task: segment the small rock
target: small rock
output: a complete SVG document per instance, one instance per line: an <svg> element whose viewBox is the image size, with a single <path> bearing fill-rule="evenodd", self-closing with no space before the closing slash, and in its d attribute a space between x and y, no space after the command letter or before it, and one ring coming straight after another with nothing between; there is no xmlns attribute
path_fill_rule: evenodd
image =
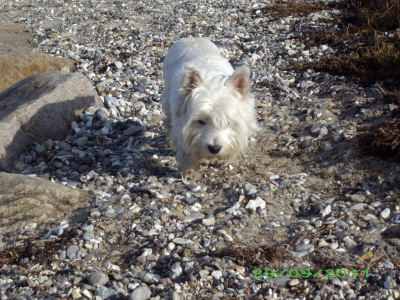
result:
<svg viewBox="0 0 400 300"><path fill-rule="evenodd" d="M349 210L353 210L360 211L364 209L368 206L366 203L358 203L356 204L355 204L349 207Z"/></svg>
<svg viewBox="0 0 400 300"><path fill-rule="evenodd" d="M355 202L360 203L365 202L366 199L364 195L354 194L352 195L350 195L350 199Z"/></svg>
<svg viewBox="0 0 400 300"><path fill-rule="evenodd" d="M386 219L390 216L390 212L391 212L389 208L385 208L380 214L380 217L384 218L382 219Z"/></svg>
<svg viewBox="0 0 400 300"><path fill-rule="evenodd" d="M76 143L78 147L82 147L86 146L89 140L88 141L88 137L84 136L79 138L76 141Z"/></svg>
<svg viewBox="0 0 400 300"><path fill-rule="evenodd" d="M323 176L329 176L333 174L334 173L334 169L333 166L331 166L327 168L322 171L321 174Z"/></svg>
<svg viewBox="0 0 400 300"><path fill-rule="evenodd" d="M68 247L66 253L67 256L70 260L79 259L79 257L77 257L77 254L80 249L79 246L75 245L72 245Z"/></svg>
<svg viewBox="0 0 400 300"><path fill-rule="evenodd" d="M355 241L348 237L347 236L344 240L346 248L350 249L354 249L357 245Z"/></svg>
<svg viewBox="0 0 400 300"><path fill-rule="evenodd" d="M301 149L305 149L309 147L310 145L311 147L311 144L312 140L310 139L308 139L306 140L302 142L301 141L300 147Z"/></svg>
<svg viewBox="0 0 400 300"><path fill-rule="evenodd" d="M210 218L204 219L202 220L202 224L206 226L213 226L215 225L215 221L214 217L212 217Z"/></svg>
<svg viewBox="0 0 400 300"><path fill-rule="evenodd" d="M118 61L117 60L114 64L117 69L121 69L123 66L122 62Z"/></svg>
<svg viewBox="0 0 400 300"><path fill-rule="evenodd" d="M344 173L346 174L341 174L340 177L341 180L347 180L351 178L352 176L352 174L350 173Z"/></svg>
<svg viewBox="0 0 400 300"><path fill-rule="evenodd" d="M88 279L88 283L93 286L101 286L106 284L109 280L109 279L108 275L102 272L98 271L91 274Z"/></svg>
<svg viewBox="0 0 400 300"><path fill-rule="evenodd" d="M181 265L178 263L174 263L171 267L171 271L169 277L173 280L174 280L181 276L183 272Z"/></svg>
<svg viewBox="0 0 400 300"><path fill-rule="evenodd" d="M329 243L328 245L328 249L329 248L333 250L337 249L339 245L338 243L334 242L333 243Z"/></svg>
<svg viewBox="0 0 400 300"><path fill-rule="evenodd" d="M143 300L150 299L151 295L151 291L148 287L142 286L137 288L130 294L129 299L132 300Z"/></svg>
<svg viewBox="0 0 400 300"><path fill-rule="evenodd" d="M46 151L46 147L42 145L38 144L37 144L35 148L35 150L37 153L41 153L45 151Z"/></svg>
<svg viewBox="0 0 400 300"><path fill-rule="evenodd" d="M266 207L266 204L264 200L263 200L259 197L255 198L257 199L251 200L249 201L245 208L248 209L256 210L259 206L262 210L263 209Z"/></svg>
<svg viewBox="0 0 400 300"><path fill-rule="evenodd" d="M197 220L202 219L206 216L205 215L199 212L195 212L186 219L185 218L184 222L191 222Z"/></svg>
<svg viewBox="0 0 400 300"><path fill-rule="evenodd" d="M171 300L181 300L181 298L178 292L174 291L172 294Z"/></svg>
<svg viewBox="0 0 400 300"><path fill-rule="evenodd" d="M185 245L191 243L192 243L192 241L187 239L179 238L175 238L172 242L175 244L181 245Z"/></svg>
<svg viewBox="0 0 400 300"><path fill-rule="evenodd" d="M327 205L324 209L321 209L320 213L322 216L323 217L324 217L330 214L331 212L331 205Z"/></svg>
<svg viewBox="0 0 400 300"><path fill-rule="evenodd" d="M102 299L109 300L119 300L120 298L120 296L118 292L112 289L108 288L104 286L100 286L96 289L95 294L96 296L100 296Z"/></svg>
<svg viewBox="0 0 400 300"><path fill-rule="evenodd" d="M325 239L321 239L318 244L319 247L327 247L328 245L328 244Z"/></svg>
<svg viewBox="0 0 400 300"><path fill-rule="evenodd" d="M295 278L296 279L291 279L288 283L289 286L295 286L299 284L300 283L299 279Z"/></svg>
<svg viewBox="0 0 400 300"><path fill-rule="evenodd" d="M309 253L313 252L314 250L314 245L310 244L304 244L300 245L296 247L296 251L305 251Z"/></svg>
<svg viewBox="0 0 400 300"><path fill-rule="evenodd" d="M368 251L367 252L363 254L362 259L364 260L368 260L374 257L374 253L370 250Z"/></svg>
<svg viewBox="0 0 400 300"><path fill-rule="evenodd" d="M159 279L156 278L155 275L150 273L146 271L140 271L138 274L139 279L143 281L143 282L147 284L151 284L158 281Z"/></svg>
<svg viewBox="0 0 400 300"><path fill-rule="evenodd" d="M222 271L216 270L218 271L214 271L211 273L211 277L212 276L217 280L219 280L223 275Z"/></svg>
<svg viewBox="0 0 400 300"><path fill-rule="evenodd" d="M144 128L141 126L133 126L131 127L127 128L129 129L124 130L123 134L129 136L131 136L136 133L142 130Z"/></svg>
<svg viewBox="0 0 400 300"><path fill-rule="evenodd" d="M339 228L344 229L348 229L349 227L349 223L348 225L345 221L341 220L336 220L338 221L334 224Z"/></svg>

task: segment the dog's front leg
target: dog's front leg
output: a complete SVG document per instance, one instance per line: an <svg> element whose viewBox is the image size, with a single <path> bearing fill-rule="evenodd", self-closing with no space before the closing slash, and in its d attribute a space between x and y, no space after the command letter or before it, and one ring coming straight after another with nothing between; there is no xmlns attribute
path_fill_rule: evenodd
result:
<svg viewBox="0 0 400 300"><path fill-rule="evenodd" d="M183 153L178 152L177 155L177 159L179 167L178 170L178 174L182 177L186 179L190 179L194 177L195 171L199 170L200 165L199 161L193 157L193 156L188 153L182 152Z"/></svg>

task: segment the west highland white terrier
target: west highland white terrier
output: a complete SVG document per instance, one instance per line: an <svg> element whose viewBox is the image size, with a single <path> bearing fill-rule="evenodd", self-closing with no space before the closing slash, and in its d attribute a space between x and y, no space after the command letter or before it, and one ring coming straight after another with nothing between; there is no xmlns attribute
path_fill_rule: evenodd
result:
<svg viewBox="0 0 400 300"><path fill-rule="evenodd" d="M244 65L234 70L228 60L223 57L215 44L205 38L186 38L177 41L171 48L165 58L163 65L163 73L165 84L162 94L162 108L166 116L164 123L171 134L172 147L176 150L180 173L185 176L193 176L193 171L198 169L202 160L216 158L231 162L244 152L248 146L248 139L258 128L255 109L254 100L250 91L250 69Z"/></svg>

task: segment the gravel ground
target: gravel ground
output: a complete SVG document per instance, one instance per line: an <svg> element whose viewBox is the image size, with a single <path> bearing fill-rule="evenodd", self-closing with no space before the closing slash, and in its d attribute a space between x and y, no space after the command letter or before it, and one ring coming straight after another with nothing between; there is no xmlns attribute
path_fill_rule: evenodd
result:
<svg viewBox="0 0 400 300"><path fill-rule="evenodd" d="M0 20L25 24L34 35L33 44L43 52L77 61L76 70L90 78L107 108L90 107L61 139L33 144L15 165L15 173L36 174L63 184L88 190L95 198L80 215L8 232L2 238L3 252L14 259L0 267L0 289L1 299L304 299L400 299L399 283L400 218L399 197L400 165L391 161L361 155L358 147L357 133L388 118L390 111L379 101L382 95L376 86L363 88L350 83L344 78L310 70L300 74L287 69L295 62L308 62L320 59L335 50L326 45L308 48L297 38L308 32L330 31L338 26L331 22L341 11L331 9L298 17L272 18L260 9L273 4L265 1L185 1L94 1L21 0L0 6ZM163 129L160 96L163 85L161 65L168 48L179 38L200 35L207 37L217 44L233 65L248 64L251 68L259 123L263 128L252 141L250 151L234 164L222 165L218 162L203 167L190 183L177 177L175 156Z"/></svg>

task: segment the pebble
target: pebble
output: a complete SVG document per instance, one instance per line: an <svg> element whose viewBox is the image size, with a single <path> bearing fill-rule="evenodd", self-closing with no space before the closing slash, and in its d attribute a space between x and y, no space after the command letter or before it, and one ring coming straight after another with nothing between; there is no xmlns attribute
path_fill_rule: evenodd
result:
<svg viewBox="0 0 400 300"><path fill-rule="evenodd" d="M103 299L115 300L120 299L119 293L116 291L112 289L108 288L104 286L100 286L96 289L95 294L95 295L100 297Z"/></svg>
<svg viewBox="0 0 400 300"><path fill-rule="evenodd" d="M380 218L381 216L384 220L385 219L389 218L390 214L390 212L391 212L389 208L385 208L380 214Z"/></svg>
<svg viewBox="0 0 400 300"><path fill-rule="evenodd" d="M288 285L292 287L293 286L295 286L299 284L300 282L300 280L296 278L297 279L291 279L288 283Z"/></svg>
<svg viewBox="0 0 400 300"><path fill-rule="evenodd" d="M350 195L350 198L352 201L360 203L365 202L366 199L365 196L356 194L352 194L354 195Z"/></svg>
<svg viewBox="0 0 400 300"><path fill-rule="evenodd" d="M255 210L258 208L264 209L266 206L266 202L262 199L259 197L255 198L257 199L251 200L250 200L246 206L246 209L250 209Z"/></svg>
<svg viewBox="0 0 400 300"><path fill-rule="evenodd" d="M348 237L344 238L344 240L346 248L350 249L354 249L357 245L357 243L355 241Z"/></svg>
<svg viewBox="0 0 400 300"><path fill-rule="evenodd" d="M137 288L129 295L129 299L132 300L143 300L150 299L151 295L151 290L147 287L142 286Z"/></svg>
<svg viewBox="0 0 400 300"><path fill-rule="evenodd" d="M106 284L109 280L109 279L108 275L102 272L98 271L96 271L91 274L88 279L88 283L93 286L97 287L98 286L102 286Z"/></svg>
<svg viewBox="0 0 400 300"><path fill-rule="evenodd" d="M362 255L362 259L365 260L369 260L374 257L374 253L372 251L368 251Z"/></svg>
<svg viewBox="0 0 400 300"><path fill-rule="evenodd" d="M300 147L301 149L305 149L311 146L312 140L310 139L308 139L306 140L302 142L301 141Z"/></svg>
<svg viewBox="0 0 400 300"><path fill-rule="evenodd" d="M367 207L369 206L365 203L358 203L356 204L355 204L349 207L349 210L354 210L359 211L363 210Z"/></svg>
<svg viewBox="0 0 400 300"><path fill-rule="evenodd" d="M330 214L331 212L331 205L327 205L325 208L320 211L320 213L322 216L323 217L324 217Z"/></svg>
<svg viewBox="0 0 400 300"><path fill-rule="evenodd" d="M171 270L169 277L173 280L177 279L178 278L182 275L183 271L183 270L180 264L179 263L175 263L171 266L170 270Z"/></svg>
<svg viewBox="0 0 400 300"><path fill-rule="evenodd" d="M335 242L333 243L328 243L327 247L333 250L336 250L338 248L339 244Z"/></svg>
<svg viewBox="0 0 400 300"><path fill-rule="evenodd" d="M75 245L72 245L68 247L66 251L66 256L71 260L79 259L78 252L80 250L79 246Z"/></svg>
<svg viewBox="0 0 400 300"><path fill-rule="evenodd" d="M76 140L76 143L78 147L82 147L86 146L89 141L87 137L83 136L85 137L81 137Z"/></svg>
<svg viewBox="0 0 400 300"><path fill-rule="evenodd" d="M202 224L206 226L214 226L215 224L215 220L212 216L211 218L202 219Z"/></svg>

